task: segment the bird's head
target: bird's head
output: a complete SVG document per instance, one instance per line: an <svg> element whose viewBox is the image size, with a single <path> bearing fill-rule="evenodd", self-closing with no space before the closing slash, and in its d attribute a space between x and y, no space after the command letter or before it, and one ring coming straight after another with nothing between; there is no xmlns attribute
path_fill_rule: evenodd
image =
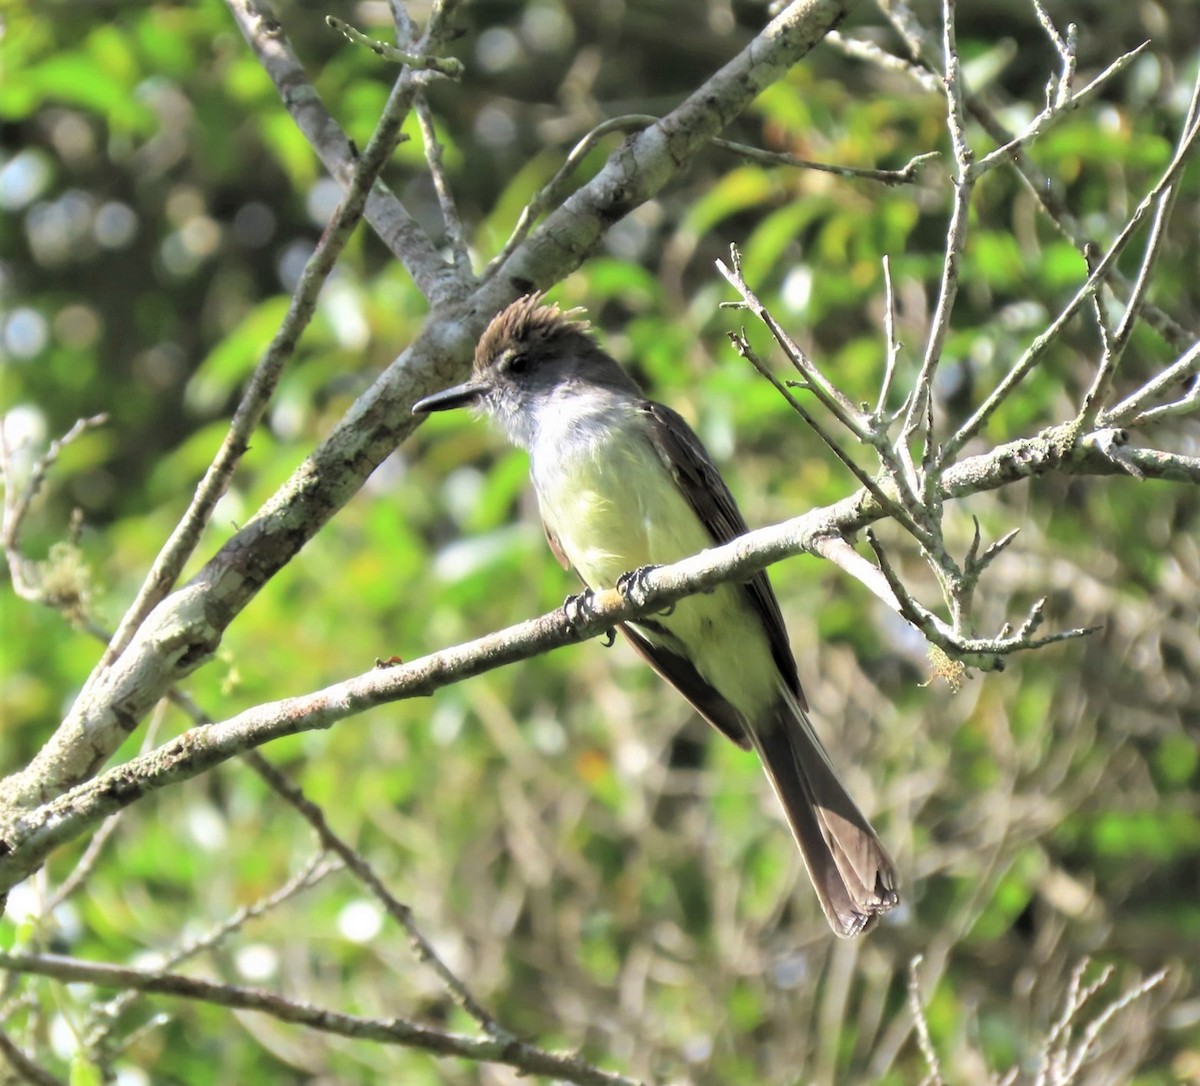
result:
<svg viewBox="0 0 1200 1086"><path fill-rule="evenodd" d="M540 292L517 299L492 319L476 347L471 380L419 400L412 408L414 415L469 406L493 417L515 443L529 447L534 422L542 410L552 410L555 399L595 388L638 396L638 386L595 341L580 309L561 311L557 305L545 303Z"/></svg>

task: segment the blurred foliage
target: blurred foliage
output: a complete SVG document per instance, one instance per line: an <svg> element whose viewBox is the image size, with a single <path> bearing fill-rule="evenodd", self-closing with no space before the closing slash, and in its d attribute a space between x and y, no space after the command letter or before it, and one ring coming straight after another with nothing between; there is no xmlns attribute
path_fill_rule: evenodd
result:
<svg viewBox="0 0 1200 1086"><path fill-rule="evenodd" d="M907 1033L906 964L919 951L940 972L926 1009L934 1043L958 1082L1035 1059L1075 962L1087 953L1116 964L1121 984L1170 965L1168 990L1121 1017L1089 1082L1180 1083L1200 1065L1200 765L1200 500L1182 488L1131 480L1050 478L962 502L950 514L964 549L977 516L987 540L1023 528L980 596L979 628L992 631L1046 594L1049 626L1101 625L1098 635L1013 661L1004 675L976 676L958 696L929 686L921 641L833 567L800 560L773 569L807 690L852 791L876 819L906 875L906 907L865 942L834 944L754 759L716 740L626 648L587 643L266 750L364 853L475 992L511 1031L649 1079L699 1083L916 1082L925 1068ZM338 196L219 2L6 5L0 47L0 394L18 463L85 414L111 419L64 452L23 538L30 557L48 561L79 507L84 529L66 560L86 563L92 618L113 627L224 434L226 418ZM698 427L755 525L845 496L851 479L725 342L740 319L711 264L738 243L748 279L852 397L873 400L883 363L881 255L891 256L905 380L919 359L940 272L948 202L945 160L902 189L747 163L714 148L668 190L610 230L602 251L554 293L587 309L611 350ZM572 586L543 548L520 457L471 420L438 417L422 428L232 626L217 660L191 678L187 691L212 718L339 680L393 654L415 657L556 606ZM514 0L462 7L464 82L431 91L452 184L481 267L575 141L606 115L666 110L738 49L766 16L751 2L586 4L579 0ZM136 965L199 935L286 882L312 853L311 832L249 769L237 762L127 811L82 889L39 924L20 921L81 859L79 841L16 893L0 941ZM1152 46L1094 107L1070 116L1031 155L1097 240L1109 239L1169 159L1197 65L1200 15L1190 0L1133 5L1094 0L1049 8L1080 23L1080 72L1092 73L1148 36ZM365 228L342 261L195 561L199 564L257 509L419 327L427 305ZM203 959L206 972L347 1010L471 1028L354 881L337 874L232 934ZM400 1050L307 1037L262 1017L158 999L135 1001L106 1026L121 1082L494 1082L507 1076ZM1016 177L1002 169L981 185L937 407L950 420L972 408L1087 275L1082 258L1047 224ZM947 144L942 101L823 46L732 126L732 139L842 164L893 167ZM48 735L98 658L98 644L59 616L20 602L3 586L2 773L23 765ZM1039 108L1053 55L1025 0L1000 0L959 12L967 74L1014 126ZM285 4L279 14L326 103L354 139L366 141L387 92L388 68L328 30L311 4ZM0 1022L64 1076L109 992L5 978ZM985 436L1005 441L1066 417L1088 384L1099 348L1090 318L1076 323ZM1189 327L1200 326L1196 262L1200 172L1187 172L1151 297ZM440 239L437 205L412 120L387 179L424 226ZM1129 390L1173 356L1153 333L1139 331L1117 381ZM188 727L180 711L165 707L121 757ZM844 30L897 46L867 4ZM386 37L387 5L360 3L354 21ZM1153 435L1195 453L1195 426ZM612 135L577 170L587 178L622 137ZM905 572L930 602L934 587L911 557Z"/></svg>

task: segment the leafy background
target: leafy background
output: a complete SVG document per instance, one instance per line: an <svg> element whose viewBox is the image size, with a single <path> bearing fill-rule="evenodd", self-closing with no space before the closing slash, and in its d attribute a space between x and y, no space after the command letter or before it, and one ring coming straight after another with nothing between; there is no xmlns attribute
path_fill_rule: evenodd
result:
<svg viewBox="0 0 1200 1086"><path fill-rule="evenodd" d="M1200 1077L1200 756L1200 505L1194 492L1160 483L1050 478L961 502L953 513L964 547L977 516L987 539L1023 529L983 595L978 625L991 631L1047 593L1049 626L1100 624L1096 636L1012 661L1005 674L974 677L958 695L931 684L921 640L830 565L796 559L772 570L810 698L848 783L890 843L905 877L905 907L865 942L835 944L826 929L755 761L720 741L625 648L586 643L266 750L366 855L484 1002L515 1032L657 1081L911 1083L924 1073L904 1002L907 962L924 953L932 1041L959 1081L1033 1061L1075 965L1085 954L1116 966L1115 986L1169 966L1164 988L1117 1020L1092 1082L1175 1083ZM66 449L26 534L26 550L86 592L86 613L111 629L222 438L228 415L337 196L219 2L8 6L0 45L2 390L9 446L39 448L81 416L107 412L110 422ZM890 254L910 378L936 291L949 197L943 164L901 189L749 163L714 148L680 182L611 230L601 251L553 295L587 307L610 350L698 427L754 525L844 497L852 480L725 341L739 320L711 263L739 244L748 279L852 395L872 399L883 364L881 254ZM213 717L338 680L394 653L409 659L556 606L572 585L543 548L520 457L471 420L437 417L425 425L231 627L218 659L190 679L187 692ZM614 113L665 111L736 50L765 16L754 4L531 2L465 4L456 51L469 72L431 95L477 266L500 249L521 208L588 128ZM279 887L314 851L308 828L236 762L128 811L84 887L47 919L21 920L79 861L83 843L65 849L15 899L0 939L107 961L143 963ZM1096 238L1109 238L1169 160L1197 65L1200 16L1188 0L1136 6L1099 0L1050 10L1079 21L1082 72L1149 37L1152 44L1107 96L1039 141L1032 155ZM346 254L196 559L198 564L257 509L420 326L426 303L365 228ZM338 874L232 934L203 959L207 971L353 1011L469 1027L354 881ZM121 1007L108 1032L121 1082L508 1082L509 1073L348 1041L316 1039L258 1016L154 999ZM1082 259L1041 217L1014 174L1000 170L981 187L938 407L951 420L971 408L1085 277ZM894 167L947 144L940 100L823 46L734 125L732 138L825 161ZM57 614L19 602L4 583L0 772L21 767L39 747L98 658L98 643ZM1054 57L1026 4L962 5L959 30L969 85L992 93L1013 126L1037 110ZM352 137L364 143L386 96L390 71L325 28L322 10L297 2L279 14L324 99ZM111 992L6 979L0 1010L57 1073L75 1059ZM985 437L1007 441L1065 417L1087 386L1098 350L1093 323L1079 321ZM1191 328L1199 326L1200 173L1185 176L1153 299ZM442 231L414 123L386 178L435 237ZM1141 328L1118 379L1131 388L1174 354ZM344 15L386 37L387 5L362 3ZM871 7L843 30L895 44ZM189 726L167 707L151 723L154 743ZM1196 453L1195 424L1155 438ZM612 135L578 169L586 178L622 138ZM929 601L934 591L913 559L905 569Z"/></svg>

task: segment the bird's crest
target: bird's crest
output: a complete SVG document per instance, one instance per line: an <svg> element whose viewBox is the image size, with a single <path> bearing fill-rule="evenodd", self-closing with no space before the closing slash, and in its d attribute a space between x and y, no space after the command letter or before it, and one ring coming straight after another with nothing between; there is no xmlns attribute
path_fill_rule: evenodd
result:
<svg viewBox="0 0 1200 1086"><path fill-rule="evenodd" d="M585 311L580 308L561 310L556 303L545 303L541 291L517 299L496 315L485 330L477 346L474 358L474 369L477 374L487 369L496 358L508 347L550 340L562 335L586 335L590 328L589 322L579 316Z"/></svg>

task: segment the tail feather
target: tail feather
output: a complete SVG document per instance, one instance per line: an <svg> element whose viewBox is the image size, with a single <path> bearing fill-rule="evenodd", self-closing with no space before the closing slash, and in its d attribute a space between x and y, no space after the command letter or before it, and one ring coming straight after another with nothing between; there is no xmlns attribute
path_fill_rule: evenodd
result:
<svg viewBox="0 0 1200 1086"><path fill-rule="evenodd" d="M898 905L897 878L893 864L879 838L838 779L826 753L800 705L784 691L771 714L751 729L752 741L785 812L826 917L837 935L848 938L869 929L880 915Z"/></svg>

